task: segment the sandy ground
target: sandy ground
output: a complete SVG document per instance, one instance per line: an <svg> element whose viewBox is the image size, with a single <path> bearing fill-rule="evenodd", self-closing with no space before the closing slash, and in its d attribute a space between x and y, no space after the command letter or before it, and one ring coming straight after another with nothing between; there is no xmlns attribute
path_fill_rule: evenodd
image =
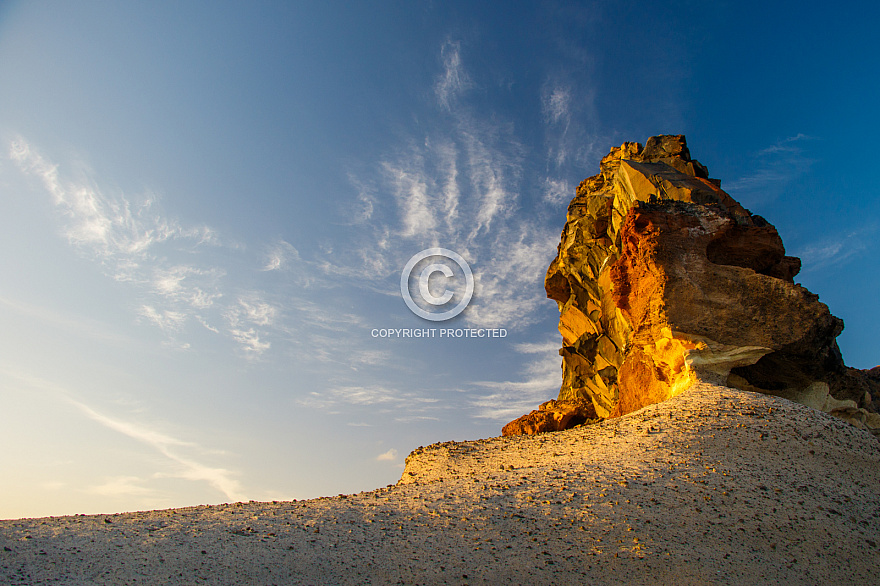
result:
<svg viewBox="0 0 880 586"><path fill-rule="evenodd" d="M0 521L0 584L453 584L880 584L880 443L870 435L829 416L782 399L699 384L676 399L613 421L554 434L438 444L414 451L399 485L360 494L296 502L250 503L110 515Z"/></svg>

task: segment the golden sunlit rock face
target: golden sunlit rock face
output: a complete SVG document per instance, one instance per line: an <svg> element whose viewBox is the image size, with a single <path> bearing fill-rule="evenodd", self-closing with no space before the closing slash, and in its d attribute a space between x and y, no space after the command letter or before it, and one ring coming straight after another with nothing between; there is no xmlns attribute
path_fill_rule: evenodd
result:
<svg viewBox="0 0 880 586"><path fill-rule="evenodd" d="M570 204L557 255L548 269L545 284L548 297L558 302L562 340L562 380L559 401L591 401L599 418L617 417L674 397L698 380L781 396L821 407L843 417L845 408L861 413L863 428L879 424L874 401L880 401L879 386L862 372L845 367L835 340L844 326L813 293L794 283L801 261L787 255L777 230L760 216L753 215L720 188L720 181L709 178L707 168L691 157L683 135L649 137L645 145L629 142L611 150L600 162L600 173L583 181Z"/></svg>
<svg viewBox="0 0 880 586"><path fill-rule="evenodd" d="M502 430L502 435L506 436L519 435L532 435L543 432L564 430L588 422L594 422L599 420L591 401L587 400L570 401L556 400L550 400L540 405L538 409L507 424Z"/></svg>

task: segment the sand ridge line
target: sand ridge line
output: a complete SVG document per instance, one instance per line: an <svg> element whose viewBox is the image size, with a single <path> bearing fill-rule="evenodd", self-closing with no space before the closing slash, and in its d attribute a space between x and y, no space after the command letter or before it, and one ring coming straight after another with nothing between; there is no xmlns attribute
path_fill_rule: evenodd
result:
<svg viewBox="0 0 880 586"><path fill-rule="evenodd" d="M356 584L530 583L547 584L586 579L596 583L783 583L872 583L876 576L880 538L880 451L876 438L829 416L786 400L708 385L698 385L675 399L602 424L536 436L435 444L412 452L399 485L359 494L297 502L247 503L115 515L0 521L0 578L4 583L185 584L197 583Z"/></svg>

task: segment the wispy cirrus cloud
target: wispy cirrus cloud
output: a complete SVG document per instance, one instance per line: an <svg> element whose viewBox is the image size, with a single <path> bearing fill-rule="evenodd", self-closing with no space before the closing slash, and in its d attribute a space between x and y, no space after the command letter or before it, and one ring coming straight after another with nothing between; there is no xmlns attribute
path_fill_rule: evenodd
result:
<svg viewBox="0 0 880 586"><path fill-rule="evenodd" d="M62 230L69 243L80 252L100 263L108 275L118 281L131 283L160 301L164 307L149 309L155 303L144 304L139 313L166 331L179 330L182 323L195 313L211 306L223 296L219 286L226 270L213 266L199 266L189 262L174 261L174 257L191 257L206 249L217 247L220 242L215 232L206 226L184 227L178 221L165 217L158 208L157 198L153 195L143 196L136 202L122 194L108 194L87 176L76 180L63 177L57 165L49 161L22 138L11 142L9 156L24 173L39 178L63 219ZM156 315L165 315L164 319L156 319ZM169 328L172 321L177 325Z"/></svg>
<svg viewBox="0 0 880 586"><path fill-rule="evenodd" d="M238 342L245 356L250 359L255 359L260 357L265 352L271 348L271 343L260 339L261 334L254 328L245 328L231 327L228 332L236 342Z"/></svg>
<svg viewBox="0 0 880 586"><path fill-rule="evenodd" d="M571 183L564 179L556 179L546 178L545 183L543 199L551 204L558 205L567 204L574 197L575 190Z"/></svg>
<svg viewBox="0 0 880 586"><path fill-rule="evenodd" d="M377 456L376 460L381 462L384 461L392 462L397 460L398 456L398 450L392 448L387 451Z"/></svg>
<svg viewBox="0 0 880 586"><path fill-rule="evenodd" d="M814 161L805 154L804 143L819 139L799 132L797 135L783 139L757 152L755 170L749 174L725 183L724 189L731 192L761 192L772 197L787 184L806 173Z"/></svg>
<svg viewBox="0 0 880 586"><path fill-rule="evenodd" d="M476 87L459 43L451 41L439 48L442 66L433 86L440 124L426 123L419 132L384 152L358 173L348 172L356 200L344 217L345 235L322 242L322 252L305 259L287 240L233 247L208 227L190 228L164 215L155 195L137 203L121 194L108 194L90 180L72 181L22 140L12 146L12 156L22 170L41 179L61 212L69 242L99 261L110 276L139 290L136 318L161 330L181 348L192 331L208 332L233 343L241 357L251 361L290 355L313 364L338 363L356 371L393 363L391 351L368 348L350 336L352 330L365 327L372 319L353 305L335 304L327 293L353 287L399 297L400 270L411 255L424 248L440 246L455 250L467 259L475 273L477 293L462 317L469 326L520 328L540 319L535 309L547 303L541 284L547 266L554 256L563 216L547 218L572 195L569 181L549 172L545 182L531 179L530 157L512 120L469 102L469 88ZM427 404L411 393L400 393L391 385L365 385L338 373L328 390L306 398L310 405L331 407L340 404L398 406L417 413ZM564 135L580 106L574 88L561 83L547 86L545 98L533 115ZM261 280L259 285L242 276L242 269L229 261L234 256ZM299 295L311 288L322 291L319 301ZM566 141L565 162L576 157Z"/></svg>
<svg viewBox="0 0 880 586"><path fill-rule="evenodd" d="M768 147L759 151L759 154L764 155L779 153L797 153L801 151L801 147L797 144L806 141L817 140L817 137L806 135L802 133L798 133L797 135L783 139Z"/></svg>
<svg viewBox="0 0 880 586"><path fill-rule="evenodd" d="M401 213L402 224L400 234L403 238L435 232L438 222L436 217L437 211L429 193L428 182L432 179L426 175L420 157L413 157L408 161L395 164L383 161L382 166L388 176ZM435 191L435 186L431 184L431 190Z"/></svg>
<svg viewBox="0 0 880 586"><path fill-rule="evenodd" d="M223 315L227 324L227 331L240 346L245 356L250 359L260 358L265 352L271 348L271 343L265 340L268 334L268 328L275 326L280 314L279 308L265 301L259 292L251 291L238 296L235 303L226 308Z"/></svg>
<svg viewBox="0 0 880 586"><path fill-rule="evenodd" d="M476 290L482 302L474 304L469 309L468 320L481 327L497 327L509 324L525 326L534 322L537 309L548 302L543 287L543 280L558 243L558 235L550 228L539 231L522 224L507 230L500 231L491 255L484 262L484 268L477 276Z"/></svg>
<svg viewBox="0 0 880 586"><path fill-rule="evenodd" d="M381 162L381 168L396 202L395 217L384 217L385 223L377 226L377 217L371 217L369 237L378 243L361 247L369 252L369 258L359 258L353 263L356 273L373 282L395 277L409 255L421 248L436 247L451 248L465 257L477 273L478 291L465 316L471 323L481 326L499 326L504 315L499 311L502 305L510 309L505 316L515 316L520 323L528 322L530 311L541 298L531 286L540 281L552 257L558 235L556 230L537 221L514 220L513 213L520 204L518 192L522 161L514 136L499 136L497 129L482 133L477 122L457 135L426 140L424 146L392 160ZM342 271L343 267L335 266L333 270Z"/></svg>
<svg viewBox="0 0 880 586"><path fill-rule="evenodd" d="M369 213L357 214L352 226L360 231L361 244L345 256L337 254L322 267L326 274L345 275L359 280L362 287L399 296L399 271L414 253L429 247L449 248L462 255L474 269L477 290L463 318L477 327L523 326L533 321L533 309L545 299L539 285L555 250L559 227L546 222L546 216L518 215L524 204L526 153L513 125L494 113L476 111L467 103L462 89L473 83L457 42L447 42L440 48L444 66L434 90L444 114L444 124L429 128L423 136L406 139L403 146L377 160L374 170L349 175L359 201L367 201ZM550 116L563 117L571 97L560 92L549 104ZM376 202L376 193L389 193L392 197L383 207Z"/></svg>
<svg viewBox="0 0 880 586"><path fill-rule="evenodd" d="M157 493L156 489L144 486L145 480L141 478L132 476L116 476L118 477L107 478L100 484L89 487L86 491L106 497L135 496L143 496L154 495Z"/></svg>
<svg viewBox="0 0 880 586"><path fill-rule="evenodd" d="M142 425L114 418L98 412L85 404L68 397L67 401L76 407L90 419L108 428L145 444L156 450L176 465L174 471L159 473L160 476L183 478L188 480L206 482L231 500L239 500L243 498L240 483L233 472L225 468L213 467L181 453L183 448L199 448L194 443L183 441L155 430L150 429Z"/></svg>
<svg viewBox="0 0 880 586"><path fill-rule="evenodd" d="M165 458L165 465L153 477L181 478L197 482L205 482L231 500L239 500L243 498L242 488L235 471L205 463L203 459L208 450L194 442L180 439L143 422L135 422L108 415L78 399L66 388L35 376L5 367L0 367L0 373L28 387L44 392L73 406L84 416L104 427L152 448ZM104 494L119 494L123 490L142 492L151 490L136 483L143 480L130 477L117 477L87 490Z"/></svg>
<svg viewBox="0 0 880 586"><path fill-rule="evenodd" d="M332 387L322 392L312 392L309 396L298 401L303 406L326 408L338 408L344 406L381 406L399 408L405 408L410 412L423 410L439 403L439 399L423 396L416 393L404 391L381 385L352 385Z"/></svg>
<svg viewBox="0 0 880 586"><path fill-rule="evenodd" d="M811 271L834 265L839 265L860 254L876 241L876 234L880 228L877 222L872 222L805 246L796 252L796 255L802 259L805 271Z"/></svg>
<svg viewBox="0 0 880 586"><path fill-rule="evenodd" d="M510 123L472 111L464 101L466 90L473 85L458 42L448 41L440 49L442 68L434 87L438 102L451 116L452 125L447 123L379 160L373 177L350 177L362 205L350 221L365 236L359 244L310 262L302 258L296 248L282 239L261 248L264 253L253 269L259 273L278 274L301 287L335 287L343 279L374 291L399 296L396 282L399 270L415 250L431 246L451 247L476 265L479 293L465 317L475 326L502 326L505 319L528 324L532 309L544 300L539 287L535 287L553 254L558 229L531 218L515 220L514 212L522 206L524 150ZM272 302L256 302L231 279L234 269L209 251L225 248L217 234L207 226L189 228L163 214L154 194L138 200L105 192L94 181L65 179L58 166L50 162L22 139L11 144L10 156L24 172L40 178L65 220L64 229L70 243L99 261L113 279L130 283L143 293L136 314L141 321L159 328L180 347L190 327L200 327L234 341L245 359L261 359L283 340L314 355L320 354L321 338L364 323L352 313L327 312L313 302L294 296ZM558 123L566 117L573 97L565 89L549 93L545 114ZM359 353L359 365L373 365L387 359L387 354ZM547 184L554 201L563 199L564 183ZM391 193L393 200L377 204L377 194Z"/></svg>
<svg viewBox="0 0 880 586"><path fill-rule="evenodd" d="M237 324L240 318L258 326L264 326L273 324L278 315L278 309L263 300L258 294L253 293L247 296L242 296L238 298L238 302L236 315L240 317L233 318Z"/></svg>
<svg viewBox="0 0 880 586"><path fill-rule="evenodd" d="M567 139L571 123L572 92L569 87L559 84L548 84L544 86L541 97L542 113L548 128L548 158L553 164L555 168L561 168L569 158L571 145Z"/></svg>
<svg viewBox="0 0 880 586"><path fill-rule="evenodd" d="M515 345L514 350L518 353L535 357L524 366L520 380L504 381L484 381L473 383L476 387L490 390L490 394L478 396L470 402L477 410L475 417L507 422L534 409L541 403L557 395L561 380L561 360L558 355L560 340L549 340L542 343L527 343Z"/></svg>
<svg viewBox="0 0 880 586"><path fill-rule="evenodd" d="M290 328L277 322L282 312L280 307L261 300L259 295L229 281L228 274L233 269L229 254L220 256L215 253L224 247L215 231L206 226L187 227L163 214L155 196L149 195L136 200L119 193L108 193L85 174L79 179L65 178L59 166L51 162L22 138L10 143L9 157L24 173L38 178L50 196L62 220L62 232L72 247L101 265L108 276L117 281L128 283L138 292L140 300L135 311L138 320L161 329L175 348L189 348L190 344L179 340L185 335L189 324L200 326L237 344L243 357L251 359L261 358L271 347L270 338ZM282 272L293 264L303 265L295 248L282 239L265 249L267 254L258 272Z"/></svg>
<svg viewBox="0 0 880 586"><path fill-rule="evenodd" d="M299 252L290 243L280 240L271 247L267 254L266 259L261 271L274 271L287 269L292 261L299 260Z"/></svg>
<svg viewBox="0 0 880 586"><path fill-rule="evenodd" d="M216 267L204 268L187 265L176 265L172 266L154 266L149 284L153 292L169 301L178 303L196 310L208 308L223 296L219 282L225 275L225 271Z"/></svg>
<svg viewBox="0 0 880 586"><path fill-rule="evenodd" d="M567 126L570 122L571 114L570 110L572 97L571 90L567 87L559 85L544 87L542 94L542 110L549 123L556 124L560 124Z"/></svg>
<svg viewBox="0 0 880 586"><path fill-rule="evenodd" d="M459 95L473 85L462 63L460 42L448 40L444 43L441 49L441 57L443 65L443 70L435 83L434 91L440 105L446 109L450 109Z"/></svg>
<svg viewBox="0 0 880 586"><path fill-rule="evenodd" d="M547 78L541 89L541 112L544 124L547 164L548 182L559 180L574 169L591 169L600 156L606 154L611 139L597 136L597 130L601 125L595 105L595 88L575 86L571 80L577 76L568 75L558 72ZM569 192L568 199L575 195Z"/></svg>
<svg viewBox="0 0 880 586"><path fill-rule="evenodd" d="M137 311L140 315L164 331L169 332L177 332L181 330L186 320L186 315L182 313L168 310L159 310L152 306L144 305Z"/></svg>
<svg viewBox="0 0 880 586"><path fill-rule="evenodd" d="M11 141L9 155L22 171L39 178L51 196L56 207L67 219L65 234L72 244L88 248L96 255L109 261L118 261L116 268L125 276L126 264L137 266L137 262L149 254L151 248L157 244L170 241L186 241L192 246L217 244L216 234L207 225L187 228L155 211L156 197L148 193L136 203L122 196L105 194L96 184L86 180L77 181L63 180L57 166L46 159L22 138Z"/></svg>
<svg viewBox="0 0 880 586"><path fill-rule="evenodd" d="M309 300L305 295L309 289L325 291L340 286L340 282L352 278L362 280L363 274L389 274L393 269L383 255L373 255L368 247L357 250L360 262L356 268L303 259L296 248L285 240L253 245L253 255L242 245L225 245L215 231L207 226L188 227L164 214L155 195L141 198L140 203L122 193L107 193L85 172L78 180L65 176L60 165L52 163L22 138L10 143L9 157L22 172L39 180L59 213L61 230L70 246L100 265L108 277L130 285L135 295L133 321L159 328L167 338L167 346L184 350L192 347L188 338L201 329L231 341L239 356L249 361L263 360L279 347L305 360L320 355L325 359L339 361L341 356L355 356L352 368L377 364L386 359L386 354L360 351L343 336L350 328L364 324L362 317ZM268 292L253 287L258 280L268 288ZM345 348L334 354L327 348Z"/></svg>

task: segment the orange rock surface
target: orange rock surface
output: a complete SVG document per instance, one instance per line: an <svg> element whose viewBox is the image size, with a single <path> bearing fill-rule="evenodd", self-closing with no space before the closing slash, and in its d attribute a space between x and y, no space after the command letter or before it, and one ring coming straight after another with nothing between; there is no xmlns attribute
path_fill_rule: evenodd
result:
<svg viewBox="0 0 880 586"><path fill-rule="evenodd" d="M761 217L750 213L720 187L720 181L709 178L706 167L691 158L683 135L667 135L649 138L645 145L629 142L611 150L600 162L600 173L583 181L571 201L556 258L551 263L545 281L546 294L559 304L563 370L559 401L591 401L598 418L616 417L674 397L699 380L782 396L831 412L849 410L847 417L880 424L880 417L868 417L876 384L866 373L845 367L835 340L844 326L813 293L794 283L801 261L787 255L777 230Z"/></svg>
<svg viewBox="0 0 880 586"><path fill-rule="evenodd" d="M598 420L591 401L574 401L550 400L540 405L538 410L533 411L505 425L501 434L505 436L522 435L532 435L545 432L566 430L593 420Z"/></svg>

